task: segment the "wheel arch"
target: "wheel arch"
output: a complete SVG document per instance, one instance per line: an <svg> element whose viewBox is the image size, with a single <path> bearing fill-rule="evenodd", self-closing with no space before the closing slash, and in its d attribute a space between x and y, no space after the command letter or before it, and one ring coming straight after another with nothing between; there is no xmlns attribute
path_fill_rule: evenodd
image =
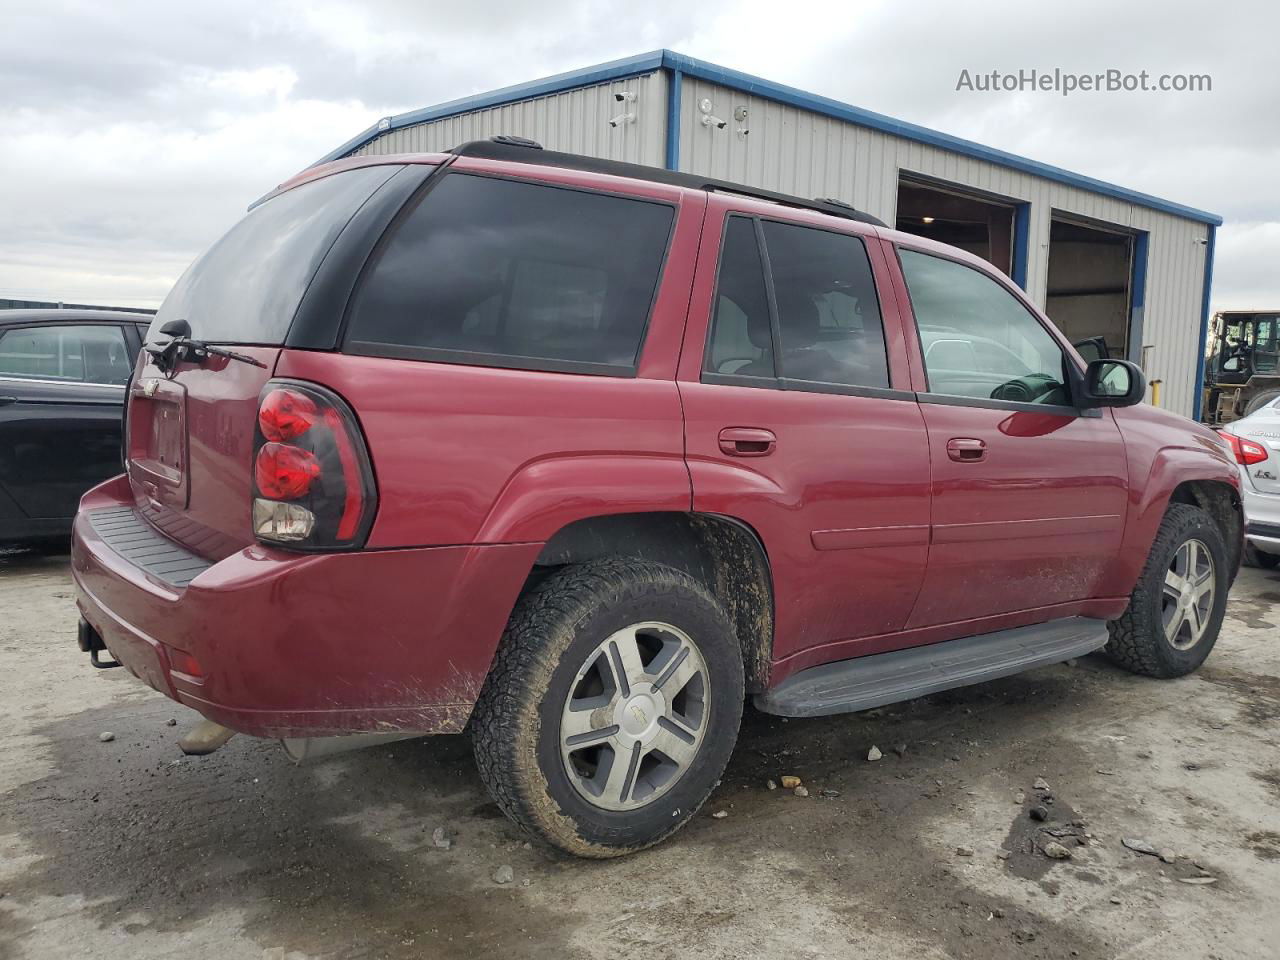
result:
<svg viewBox="0 0 1280 960"><path fill-rule="evenodd" d="M547 573L561 566L612 556L633 557L662 563L683 571L703 583L729 614L742 651L747 693L761 692L767 687L772 656L774 625L774 595L772 574L767 551L757 532L741 519L717 514L667 511L589 516L566 524L547 540L536 560L525 589L539 582Z"/></svg>
<svg viewBox="0 0 1280 960"><path fill-rule="evenodd" d="M1123 596L1131 592L1137 582L1170 504L1179 501L1205 510L1219 523L1233 563L1237 566L1243 552L1243 516L1240 499L1238 472L1219 441L1205 430L1193 443L1159 447L1135 463L1131 454L1131 469L1138 480L1132 490L1123 544L1107 579L1113 586L1112 595Z"/></svg>
<svg viewBox="0 0 1280 960"><path fill-rule="evenodd" d="M1238 490L1230 483L1214 479L1197 479L1180 482L1171 492L1168 503L1182 503L1200 508L1212 517L1221 529L1229 553L1232 580L1238 571L1243 554L1244 534L1244 519Z"/></svg>

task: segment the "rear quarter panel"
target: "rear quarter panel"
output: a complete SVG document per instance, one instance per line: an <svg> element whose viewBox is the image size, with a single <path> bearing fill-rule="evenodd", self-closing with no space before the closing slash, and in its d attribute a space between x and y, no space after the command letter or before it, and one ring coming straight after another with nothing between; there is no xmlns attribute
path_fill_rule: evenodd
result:
<svg viewBox="0 0 1280 960"><path fill-rule="evenodd" d="M353 409L365 433L378 485L379 508L368 544L370 548L544 541L573 520L602 514L691 509L691 486L684 460L683 418L675 378L706 202L705 194L653 184L637 184L592 174L509 165L524 178L651 197L676 204L677 217L635 377L613 377L290 350L283 352L275 374L320 382L341 394Z"/></svg>
<svg viewBox="0 0 1280 960"><path fill-rule="evenodd" d="M368 543L369 548L541 541L573 519L602 513L690 509L690 484L683 458L683 434L679 399L673 381L523 371L288 350L281 358L276 374L319 382L342 394L357 414L365 435L378 486L379 508Z"/></svg>

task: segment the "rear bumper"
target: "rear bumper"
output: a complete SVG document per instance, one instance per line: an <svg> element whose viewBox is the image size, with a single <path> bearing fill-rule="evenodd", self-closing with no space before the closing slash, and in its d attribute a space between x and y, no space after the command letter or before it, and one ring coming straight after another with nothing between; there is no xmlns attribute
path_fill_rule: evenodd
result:
<svg viewBox="0 0 1280 960"><path fill-rule="evenodd" d="M1247 476L1242 476L1242 504L1246 520L1245 533L1248 541L1264 552L1280 554L1280 495L1258 493Z"/></svg>
<svg viewBox="0 0 1280 960"><path fill-rule="evenodd" d="M89 519L94 512L133 505L128 479L120 476L86 493L73 529L72 566L80 614L101 637L112 656L148 685L216 722L246 734L270 737L303 737L365 732L460 732L469 717L507 619L541 545L534 543L303 555L252 545L208 567L182 588L162 580L108 546Z"/></svg>

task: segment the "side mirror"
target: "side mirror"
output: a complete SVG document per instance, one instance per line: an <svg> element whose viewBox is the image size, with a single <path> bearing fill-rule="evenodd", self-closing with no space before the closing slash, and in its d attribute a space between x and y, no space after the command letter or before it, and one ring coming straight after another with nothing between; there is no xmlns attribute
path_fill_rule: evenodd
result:
<svg viewBox="0 0 1280 960"><path fill-rule="evenodd" d="M1083 380L1079 405L1083 407L1121 407L1134 405L1144 400L1146 389L1146 379L1141 369L1132 362L1116 359L1098 359L1089 363Z"/></svg>
<svg viewBox="0 0 1280 960"><path fill-rule="evenodd" d="M191 330L189 323L184 319L176 319L167 322L160 327L159 332L174 339L181 338L190 338Z"/></svg>

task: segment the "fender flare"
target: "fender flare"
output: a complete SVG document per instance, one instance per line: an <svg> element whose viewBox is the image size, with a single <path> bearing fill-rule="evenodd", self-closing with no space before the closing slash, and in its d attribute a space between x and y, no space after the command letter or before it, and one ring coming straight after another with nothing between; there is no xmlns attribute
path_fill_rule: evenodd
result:
<svg viewBox="0 0 1280 960"><path fill-rule="evenodd" d="M497 497L480 528L475 541L485 543L545 542L571 522L596 516L649 512L689 512L692 508L692 485L682 455L602 455L558 456L529 462L513 474Z"/></svg>
<svg viewBox="0 0 1280 960"><path fill-rule="evenodd" d="M1153 458L1143 484L1132 488L1122 547L1110 581L1117 586L1112 592L1120 597L1131 592L1145 564L1156 535L1175 490L1181 485L1190 482L1218 483L1230 487L1239 498L1239 477L1234 465L1209 453L1205 449L1191 446L1167 446L1159 449Z"/></svg>

